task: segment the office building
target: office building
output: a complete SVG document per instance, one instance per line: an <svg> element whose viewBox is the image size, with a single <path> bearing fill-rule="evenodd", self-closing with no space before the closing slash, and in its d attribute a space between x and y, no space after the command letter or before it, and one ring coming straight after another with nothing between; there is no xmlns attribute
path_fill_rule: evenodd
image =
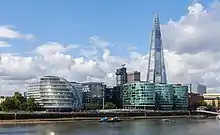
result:
<svg viewBox="0 0 220 135"><path fill-rule="evenodd" d="M206 85L198 84L186 84L184 85L188 86L188 93L197 93L201 95L206 94L207 90L207 89Z"/></svg>
<svg viewBox="0 0 220 135"><path fill-rule="evenodd" d="M122 87L120 86L113 86L115 87L110 87L106 88L105 92L104 96L105 94L105 103L108 102L110 102L116 105L117 108L122 108L123 104L122 106L122 95L123 97L122 92Z"/></svg>
<svg viewBox="0 0 220 135"><path fill-rule="evenodd" d="M135 82L133 83L128 83L123 85L123 108L126 109L154 109L155 107L155 93L154 84L150 84L146 82Z"/></svg>
<svg viewBox="0 0 220 135"><path fill-rule="evenodd" d="M84 85L86 86L82 86L82 105L84 109L87 109L87 106L90 102L91 104L92 98L92 92L90 90L88 85Z"/></svg>
<svg viewBox="0 0 220 135"><path fill-rule="evenodd" d="M120 86L126 83L127 83L127 70L124 66L123 64L122 67L118 69L116 69L116 74L115 72L116 76L116 86Z"/></svg>
<svg viewBox="0 0 220 135"><path fill-rule="evenodd" d="M27 98L34 98L41 106L41 107L47 111L70 111L81 108L80 100L80 95L76 88L72 86L70 82L69 82L63 78L55 76L45 76L41 78L40 77L39 82L38 82L30 84L27 88Z"/></svg>
<svg viewBox="0 0 220 135"><path fill-rule="evenodd" d="M85 82L87 83L82 83L83 90L84 89L88 89L86 90L91 92L91 103L97 103L101 106L103 106L104 90L105 92L106 85L102 82Z"/></svg>
<svg viewBox="0 0 220 135"><path fill-rule="evenodd" d="M188 88L187 86L183 86L180 84L174 84L173 86L172 84L173 90L173 109L180 110L187 110L188 108Z"/></svg>
<svg viewBox="0 0 220 135"><path fill-rule="evenodd" d="M141 75L141 73L137 71L133 71L135 72L128 73L127 76L127 83L130 83L140 81Z"/></svg>
<svg viewBox="0 0 220 135"><path fill-rule="evenodd" d="M166 84L167 82L166 71L164 59L164 55L162 43L161 32L160 27L159 16L157 15L155 15L154 20L154 24L153 29L151 34L151 38L150 49L148 62L147 75L147 82L152 83L162 84Z"/></svg>
<svg viewBox="0 0 220 135"><path fill-rule="evenodd" d="M154 89L155 89L155 93L156 107L157 110L172 110L173 108L173 86L170 84L155 84Z"/></svg>
<svg viewBox="0 0 220 135"><path fill-rule="evenodd" d="M128 83L122 86L123 92L123 108L128 109L148 109L153 110L151 109L160 110L187 110L188 104L188 87L180 85L181 84L159 84L144 82L136 82L132 83Z"/></svg>
<svg viewBox="0 0 220 135"><path fill-rule="evenodd" d="M83 93L82 88L82 84L77 82L71 82L71 85L75 88L79 95L79 100L80 98L79 103L79 104L82 108L83 103L82 102L82 95Z"/></svg>

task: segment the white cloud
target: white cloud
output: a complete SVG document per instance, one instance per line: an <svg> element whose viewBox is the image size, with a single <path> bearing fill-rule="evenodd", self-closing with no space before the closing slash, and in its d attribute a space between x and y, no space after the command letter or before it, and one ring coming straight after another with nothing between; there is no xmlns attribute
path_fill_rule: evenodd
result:
<svg viewBox="0 0 220 135"><path fill-rule="evenodd" d="M47 43L42 45L36 48L35 51L36 53L43 56L47 55L51 55L56 53L59 52L63 52L61 53L65 52L70 49L75 49L79 47L79 45L68 45L64 46L59 43L55 42L49 42Z"/></svg>
<svg viewBox="0 0 220 135"><path fill-rule="evenodd" d="M82 49L78 52L84 57L72 57L71 55L67 55L65 52L72 48L77 48L70 45L64 45L55 42L51 42L42 45L36 48L35 51L36 56L28 57L7 54L1 56L0 71L0 95L23 89L24 84L32 81L37 77L44 75L59 75L75 81L95 80L104 81L108 84L114 84L115 76L115 69L121 66L121 64L126 64L128 71L137 70L142 72L142 80L146 80L147 60L148 57L147 52L145 55L131 50L129 57L113 56L109 48L111 43L102 39L96 36L89 39L90 47ZM220 40L220 34L218 30L220 27L220 17L219 19L220 9L219 2L215 2L208 8L204 8L200 3L195 3L188 8L189 11L177 21L172 20L167 23L162 25L163 42L165 50L164 54L168 78L169 83L185 83L192 82L205 83L212 92L220 91L220 46L219 48Z"/></svg>
<svg viewBox="0 0 220 135"><path fill-rule="evenodd" d="M8 42L4 41L0 41L0 48L3 47L10 47L12 45L8 44Z"/></svg>
<svg viewBox="0 0 220 135"><path fill-rule="evenodd" d="M19 32L14 30L12 26L4 25L2 26L0 26L0 38L6 38L13 39L17 38L30 39L34 37L32 34L23 34Z"/></svg>
<svg viewBox="0 0 220 135"><path fill-rule="evenodd" d="M104 40L97 36L92 36L94 37L90 37L89 40L90 40L89 43L94 46L101 48L105 48L111 45L110 44L109 42Z"/></svg>

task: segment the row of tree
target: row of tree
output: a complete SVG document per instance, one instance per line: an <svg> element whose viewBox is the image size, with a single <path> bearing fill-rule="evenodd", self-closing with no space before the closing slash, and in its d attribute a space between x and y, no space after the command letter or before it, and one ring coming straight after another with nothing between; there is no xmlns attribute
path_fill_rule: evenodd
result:
<svg viewBox="0 0 220 135"><path fill-rule="evenodd" d="M216 109L216 105L214 99L211 104L208 104L204 101L202 100L194 104L193 109L195 109L202 106L206 107L206 110L213 111L217 110Z"/></svg>
<svg viewBox="0 0 220 135"><path fill-rule="evenodd" d="M30 98L26 99L21 93L17 92L15 92L13 96L10 97L6 97L5 101L3 101L0 105L0 110L5 111L35 111L40 110L40 106L39 105L34 99Z"/></svg>
<svg viewBox="0 0 220 135"><path fill-rule="evenodd" d="M26 99L21 93L17 92L15 92L13 96L9 97L6 97L5 101L3 101L0 105L0 111L36 111L41 110L40 106L34 99L30 98ZM94 110L102 108L103 107L98 104L92 103L90 103L86 105L86 109L89 110ZM110 102L106 102L104 106L105 109L115 109L116 107L116 105Z"/></svg>

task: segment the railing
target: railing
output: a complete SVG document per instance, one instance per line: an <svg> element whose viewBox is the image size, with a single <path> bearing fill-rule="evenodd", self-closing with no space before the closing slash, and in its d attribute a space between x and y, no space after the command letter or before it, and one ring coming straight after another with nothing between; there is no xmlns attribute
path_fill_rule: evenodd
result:
<svg viewBox="0 0 220 135"><path fill-rule="evenodd" d="M196 110L194 111L202 113L215 114L220 115L220 112L215 112L203 110Z"/></svg>

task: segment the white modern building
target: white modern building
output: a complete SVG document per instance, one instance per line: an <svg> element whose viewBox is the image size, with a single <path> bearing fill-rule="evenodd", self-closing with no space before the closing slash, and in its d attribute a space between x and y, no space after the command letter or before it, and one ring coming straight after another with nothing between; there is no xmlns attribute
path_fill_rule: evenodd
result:
<svg viewBox="0 0 220 135"><path fill-rule="evenodd" d="M48 111L72 111L72 110L81 108L81 99L79 90L78 90L69 82L63 78L55 76L45 76L41 78L40 78L38 82L30 84L27 88L27 98L33 98L40 104L42 108Z"/></svg>

